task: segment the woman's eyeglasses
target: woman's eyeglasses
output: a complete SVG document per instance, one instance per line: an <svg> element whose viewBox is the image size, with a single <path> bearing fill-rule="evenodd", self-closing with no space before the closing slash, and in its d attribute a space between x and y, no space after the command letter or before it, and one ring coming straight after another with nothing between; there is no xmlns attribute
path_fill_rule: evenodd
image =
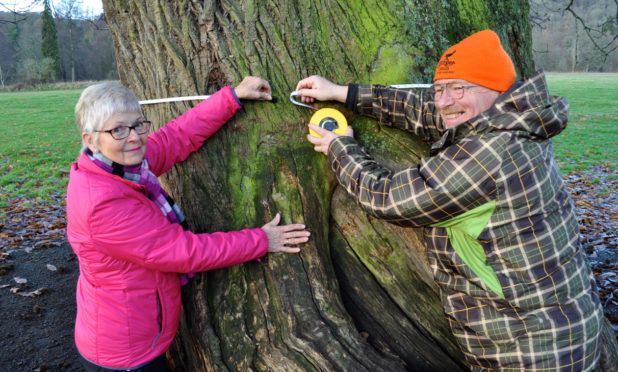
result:
<svg viewBox="0 0 618 372"><path fill-rule="evenodd" d="M130 126L119 126L110 130L96 131L94 132L102 132L109 133L114 139L119 140L123 139L129 136L131 129L135 130L136 133L140 135L148 132L152 123L146 120L141 121L137 121Z"/></svg>

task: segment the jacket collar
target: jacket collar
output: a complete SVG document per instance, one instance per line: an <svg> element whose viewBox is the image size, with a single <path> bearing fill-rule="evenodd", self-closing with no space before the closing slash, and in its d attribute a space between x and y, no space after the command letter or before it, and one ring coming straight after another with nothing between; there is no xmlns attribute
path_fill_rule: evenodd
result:
<svg viewBox="0 0 618 372"><path fill-rule="evenodd" d="M566 126L568 119L568 102L565 98L551 96L548 91L544 73L541 69L526 80L517 82L506 92L499 96L491 108L472 119L444 131L441 138L431 145L431 153L433 154L467 136L495 131L506 130L525 132L525 135L539 139L548 139L560 133Z"/></svg>
<svg viewBox="0 0 618 372"><path fill-rule="evenodd" d="M72 171L83 171L95 174L99 176L110 178L118 181L129 186L134 189L140 192L144 193L143 187L134 182L124 179L120 176L114 175L102 169L93 162L85 153L81 153L77 161L72 166Z"/></svg>

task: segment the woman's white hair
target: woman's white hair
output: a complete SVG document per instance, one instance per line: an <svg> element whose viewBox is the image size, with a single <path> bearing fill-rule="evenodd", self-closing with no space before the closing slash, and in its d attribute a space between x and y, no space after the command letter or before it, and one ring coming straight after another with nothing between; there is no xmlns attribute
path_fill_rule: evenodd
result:
<svg viewBox="0 0 618 372"><path fill-rule="evenodd" d="M75 112L76 122L80 133L91 133L97 141L99 132L94 132L102 129L106 121L113 115L117 113L128 112L141 112L141 108L137 97L127 88L119 83L113 83L107 82L88 86L82 93L75 107ZM81 152L85 151L87 147L86 143L82 140L82 147Z"/></svg>

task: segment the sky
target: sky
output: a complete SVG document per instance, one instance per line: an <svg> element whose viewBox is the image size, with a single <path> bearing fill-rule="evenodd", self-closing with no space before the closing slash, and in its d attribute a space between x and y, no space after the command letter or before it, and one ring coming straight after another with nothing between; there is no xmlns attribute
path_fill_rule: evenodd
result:
<svg viewBox="0 0 618 372"><path fill-rule="evenodd" d="M6 11L10 10L40 12L44 9L42 0L0 0L0 11ZM98 15L103 12L101 0L78 0L81 8L84 12L88 12L93 15ZM50 4L54 7L54 5L60 3L62 0L50 0ZM32 6L33 2L37 5Z"/></svg>

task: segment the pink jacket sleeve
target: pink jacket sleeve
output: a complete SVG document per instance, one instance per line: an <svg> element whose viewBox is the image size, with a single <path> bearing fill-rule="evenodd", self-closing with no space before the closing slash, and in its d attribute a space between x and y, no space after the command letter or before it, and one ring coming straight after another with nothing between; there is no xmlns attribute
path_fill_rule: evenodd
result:
<svg viewBox="0 0 618 372"><path fill-rule="evenodd" d="M148 159L150 169L155 175L159 176L167 171L175 164L184 160L193 152L199 149L205 141L224 125L241 107L230 87L224 87L199 104L164 126L157 131L149 135L145 157Z"/></svg>
<svg viewBox="0 0 618 372"><path fill-rule="evenodd" d="M218 232L210 234L197 234L183 230L179 224L170 223L164 215L155 207L147 205L135 198L119 198L102 201L89 214L90 238L96 249L112 257L134 263L156 271L185 273L202 271L231 266L253 260L266 254L268 247L268 239L264 231L259 228L227 232Z"/></svg>

